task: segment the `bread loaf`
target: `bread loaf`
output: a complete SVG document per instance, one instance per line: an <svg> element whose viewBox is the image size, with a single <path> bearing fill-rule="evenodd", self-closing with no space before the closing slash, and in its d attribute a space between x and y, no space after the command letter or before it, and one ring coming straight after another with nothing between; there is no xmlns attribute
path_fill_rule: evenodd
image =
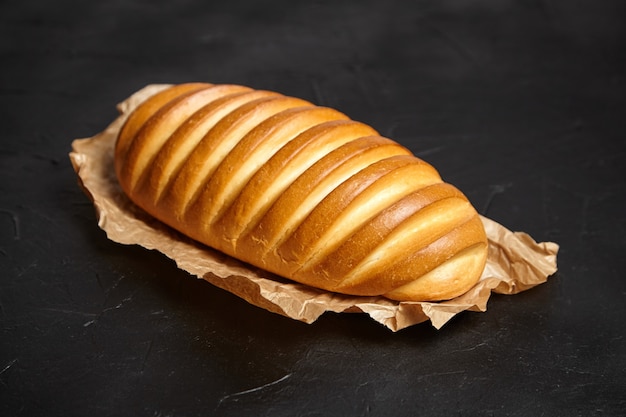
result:
<svg viewBox="0 0 626 417"><path fill-rule="evenodd" d="M147 99L131 113L119 133L115 149L115 170L122 188L132 201L153 216L189 237L240 260L294 281L334 292L356 295L381 295L394 300L433 301L449 299L464 293L477 282L486 263L487 239L480 218L466 197L455 187L442 181L437 171L398 143L381 136L372 128L330 108L316 106L304 100L241 86L188 83L169 87Z"/></svg>

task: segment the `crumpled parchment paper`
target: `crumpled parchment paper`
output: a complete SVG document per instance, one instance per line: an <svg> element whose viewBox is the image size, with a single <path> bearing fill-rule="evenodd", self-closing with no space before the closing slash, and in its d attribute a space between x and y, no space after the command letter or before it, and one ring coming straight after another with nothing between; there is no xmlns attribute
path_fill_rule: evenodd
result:
<svg viewBox="0 0 626 417"><path fill-rule="evenodd" d="M143 100L168 86L164 84L146 86L118 105L120 116L102 132L92 137L73 141L70 159L79 179L79 183L94 204L99 227L105 231L109 239L122 244L136 244L162 253L175 261L178 267L236 295L261 308L310 324L326 312L361 312L394 331L429 320L438 330L455 315L465 310L485 312L490 293L515 294L545 282L557 270L556 257L559 246L552 242L536 243L527 233L511 231L486 217L482 217L490 244L487 264L479 282L466 293L452 300L441 302L399 302L380 297L351 296L333 293L292 282L241 262L193 241L156 220L134 205L125 195L118 184L113 167L113 150L117 134L129 113Z"/></svg>

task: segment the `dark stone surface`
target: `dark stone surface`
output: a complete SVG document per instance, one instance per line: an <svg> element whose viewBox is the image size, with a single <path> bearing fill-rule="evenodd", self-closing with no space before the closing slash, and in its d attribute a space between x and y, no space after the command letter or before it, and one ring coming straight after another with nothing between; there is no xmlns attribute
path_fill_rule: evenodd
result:
<svg viewBox="0 0 626 417"><path fill-rule="evenodd" d="M151 2L134 0L95 2L4 0L0 5L0 322L0 416L383 416L618 416L626 411L626 327L625 234L626 76L625 7L623 1L431 1L203 2L199 1ZM111 243L97 227L93 207L79 188L67 155L73 138L93 136L115 118L115 104L147 83L186 81L228 82L275 90L337 108L393 137L435 165L447 180L462 188L481 212L506 226L561 245L558 273L542 286L516 296L493 296L486 313L462 313L438 332L425 323L393 334L363 315L328 314L310 326L266 312L185 273L158 253Z"/></svg>

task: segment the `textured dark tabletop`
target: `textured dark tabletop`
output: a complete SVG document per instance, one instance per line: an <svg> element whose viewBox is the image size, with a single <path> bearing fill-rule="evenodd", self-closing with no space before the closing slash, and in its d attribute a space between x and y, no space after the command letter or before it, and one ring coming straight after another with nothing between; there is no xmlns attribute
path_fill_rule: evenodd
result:
<svg viewBox="0 0 626 417"><path fill-rule="evenodd" d="M625 1L512 0L426 1L172 1L4 1L0 7L0 416L617 416L626 414L626 203L626 46ZM544 284L517 296L493 295L485 313L464 312L437 331L428 322L394 333L362 314L326 314L310 326L267 312L182 271L159 253L111 242L97 226L93 205L79 188L68 157L71 140L100 132L116 115L115 104L146 84L187 82L237 83L282 92L338 109L404 144L437 167L445 179L463 190L482 213L508 227L560 245L559 271Z"/></svg>

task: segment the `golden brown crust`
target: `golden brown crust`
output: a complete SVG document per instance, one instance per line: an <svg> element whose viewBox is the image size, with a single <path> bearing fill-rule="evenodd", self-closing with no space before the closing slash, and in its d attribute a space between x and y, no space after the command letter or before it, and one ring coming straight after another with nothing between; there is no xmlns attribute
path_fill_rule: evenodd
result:
<svg viewBox="0 0 626 417"><path fill-rule="evenodd" d="M398 300L435 301L457 296L468 290L479 278L486 261L487 245L485 233L477 213L460 191L442 181L435 169L392 140L381 137L375 130L332 109L315 106L307 101L241 86L192 83L170 87L146 100L129 117L120 132L115 151L116 172L123 189L135 203L157 218L194 239L239 259L296 281L327 290L358 295L381 295Z"/></svg>
<svg viewBox="0 0 626 417"><path fill-rule="evenodd" d="M372 128L364 124L345 119L337 119L326 122L320 123L301 133L276 152L253 176L215 227L217 233L219 228L225 239L237 243L237 238L248 236L249 231L255 226L283 191L299 176L315 162L323 157L333 149L357 138L378 134Z"/></svg>
<svg viewBox="0 0 626 417"><path fill-rule="evenodd" d="M116 143L115 158L117 162L116 167L120 167L125 164L126 154L130 145L134 140L137 133L143 126L149 118L151 118L160 108L164 106L169 102L182 94L210 86L210 84L198 83L189 83L187 84L181 84L164 90L152 96L142 103L142 110L131 113L119 132L118 139ZM124 177L119 179L124 182ZM117 176L121 177L120 172Z"/></svg>
<svg viewBox="0 0 626 417"><path fill-rule="evenodd" d="M451 185L443 183L436 183L412 192L382 210L353 233L321 261L302 270L300 274L308 274L312 276L325 274L344 278L343 286L348 290L350 289L349 274L371 254L377 249L380 251L384 250L384 242L392 242L394 230L397 235L400 226L409 227L410 219L426 207L440 201L452 198L465 199L462 193ZM379 285L371 280L369 285L373 287ZM391 260L391 255L387 255L386 259Z"/></svg>

